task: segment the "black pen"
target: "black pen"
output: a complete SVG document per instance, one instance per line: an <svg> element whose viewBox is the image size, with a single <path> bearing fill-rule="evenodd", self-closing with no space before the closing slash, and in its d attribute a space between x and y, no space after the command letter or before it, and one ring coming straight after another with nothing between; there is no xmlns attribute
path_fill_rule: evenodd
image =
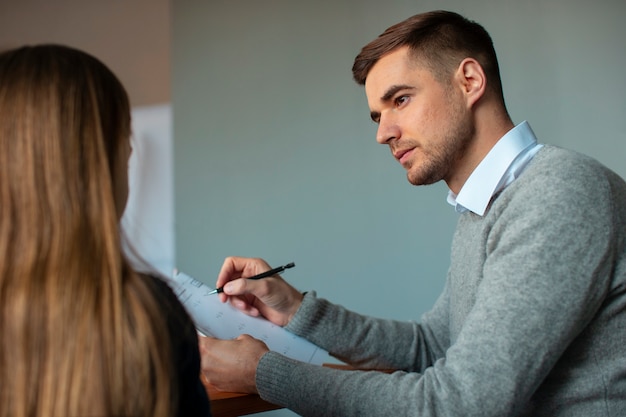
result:
<svg viewBox="0 0 626 417"><path fill-rule="evenodd" d="M295 263L292 262L287 264L267 271L253 276L244 279L256 280L272 276L280 273L286 269L294 267ZM223 292L223 287L211 291L207 295L215 294Z"/></svg>

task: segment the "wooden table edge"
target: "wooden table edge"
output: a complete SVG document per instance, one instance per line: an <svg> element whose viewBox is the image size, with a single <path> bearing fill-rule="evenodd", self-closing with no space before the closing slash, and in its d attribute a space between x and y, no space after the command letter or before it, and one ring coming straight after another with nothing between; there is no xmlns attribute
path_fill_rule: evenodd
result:
<svg viewBox="0 0 626 417"><path fill-rule="evenodd" d="M284 408L284 407L265 401L258 394L251 394L219 391L213 386L208 383L201 377L206 389L210 402L212 417L236 417L244 415L257 413ZM345 370L356 370L351 365L328 363L322 366L326 367ZM382 370L390 374L391 370Z"/></svg>

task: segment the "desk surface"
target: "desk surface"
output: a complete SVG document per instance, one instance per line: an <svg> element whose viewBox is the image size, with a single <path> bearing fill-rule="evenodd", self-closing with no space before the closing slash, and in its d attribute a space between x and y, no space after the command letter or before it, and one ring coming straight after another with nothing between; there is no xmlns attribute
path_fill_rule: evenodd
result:
<svg viewBox="0 0 626 417"><path fill-rule="evenodd" d="M274 410L284 408L261 399L259 395L218 391L215 387L205 382L204 378L201 378L205 385L210 401L212 417L234 417L251 414ZM323 366L337 369L350 370L355 370L352 366L341 364L324 364ZM378 370L381 372L391 373L393 370Z"/></svg>
<svg viewBox="0 0 626 417"><path fill-rule="evenodd" d="M281 406L275 405L265 401L255 394L250 394L226 392L219 391L209 384L205 383L206 390L209 396L211 408L211 413L213 417L235 417L283 408Z"/></svg>

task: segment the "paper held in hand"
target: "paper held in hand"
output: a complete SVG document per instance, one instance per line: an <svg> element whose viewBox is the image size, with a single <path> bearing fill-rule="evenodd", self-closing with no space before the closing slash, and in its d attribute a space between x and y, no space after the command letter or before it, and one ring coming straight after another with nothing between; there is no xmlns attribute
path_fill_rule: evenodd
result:
<svg viewBox="0 0 626 417"><path fill-rule="evenodd" d="M318 365L328 361L328 353L310 342L262 318L248 316L227 303L222 303L216 295L208 295L213 289L207 285L181 272L175 272L169 282L173 290L192 318L199 332L205 335L221 339L233 339L242 334L247 334L265 342L269 349L300 361Z"/></svg>

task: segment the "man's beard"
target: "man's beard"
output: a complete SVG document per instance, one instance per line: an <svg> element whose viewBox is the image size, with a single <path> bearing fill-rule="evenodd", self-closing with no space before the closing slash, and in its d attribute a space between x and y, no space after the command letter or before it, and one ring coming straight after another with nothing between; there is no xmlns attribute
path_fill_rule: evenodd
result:
<svg viewBox="0 0 626 417"><path fill-rule="evenodd" d="M410 183L414 185L426 185L435 183L441 180L450 178L452 173L458 165L459 160L463 158L475 135L475 127L471 120L463 117L466 113L462 110L457 112L458 118L452 121L448 128L436 141L430 142L431 146L427 150L423 147L415 147L416 154L411 166L407 167L407 178Z"/></svg>

